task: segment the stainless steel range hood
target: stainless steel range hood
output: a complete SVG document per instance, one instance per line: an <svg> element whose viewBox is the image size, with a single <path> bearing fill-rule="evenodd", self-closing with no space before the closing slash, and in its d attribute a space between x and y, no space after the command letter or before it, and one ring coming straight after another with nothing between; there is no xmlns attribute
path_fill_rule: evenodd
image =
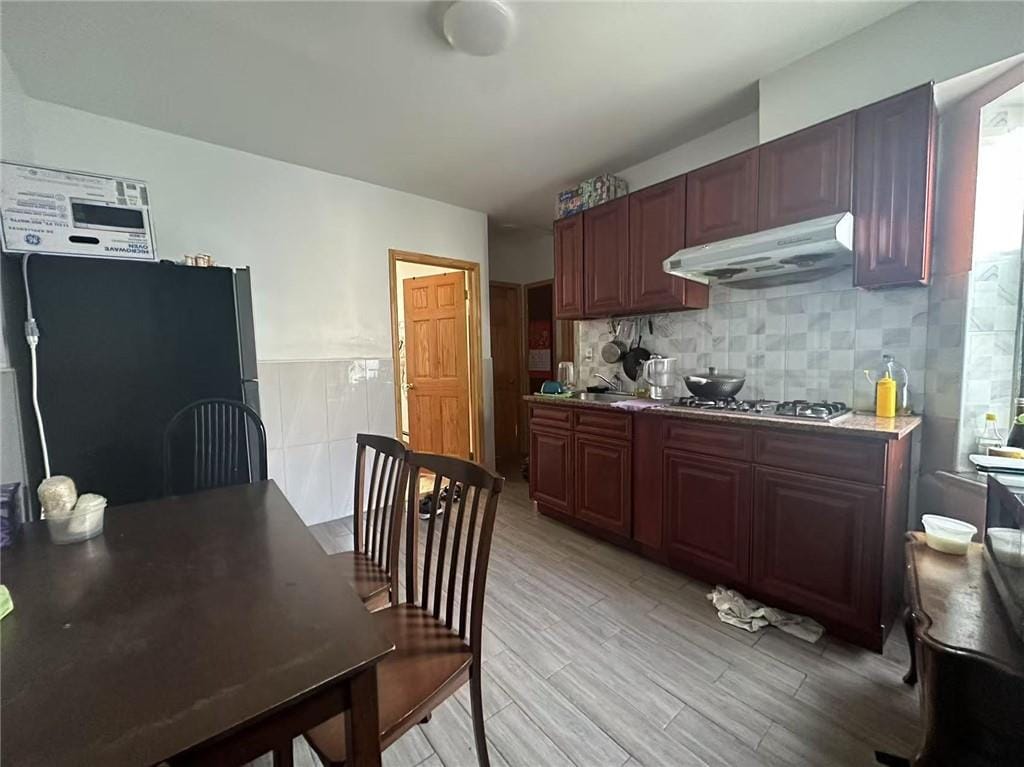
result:
<svg viewBox="0 0 1024 767"><path fill-rule="evenodd" d="M663 262L663 270L672 275L704 283L751 289L804 282L824 277L851 266L853 241L853 215L846 212L704 245L682 249Z"/></svg>

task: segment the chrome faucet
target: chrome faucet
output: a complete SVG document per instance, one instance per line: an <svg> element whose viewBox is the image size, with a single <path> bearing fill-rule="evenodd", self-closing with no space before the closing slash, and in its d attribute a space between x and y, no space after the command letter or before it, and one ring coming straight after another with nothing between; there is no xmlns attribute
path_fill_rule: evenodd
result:
<svg viewBox="0 0 1024 767"><path fill-rule="evenodd" d="M594 373L594 376L600 379L610 386L613 391L618 392L622 391L623 382L619 373L614 373L611 380L599 373Z"/></svg>

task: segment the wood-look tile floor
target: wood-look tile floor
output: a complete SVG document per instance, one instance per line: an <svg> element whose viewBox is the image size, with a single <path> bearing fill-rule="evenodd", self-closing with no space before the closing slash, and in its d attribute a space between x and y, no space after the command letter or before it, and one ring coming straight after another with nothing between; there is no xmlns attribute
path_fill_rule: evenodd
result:
<svg viewBox="0 0 1024 767"><path fill-rule="evenodd" d="M909 757L917 743L919 733L917 693L900 681L909 657L901 631L894 631L881 656L826 636L813 646L773 629L753 635L721 623L705 596L711 587L544 518L533 511L524 482L509 482L501 499L495 529L485 615L484 694L491 762L497 767L660 765L872 765L876 749ZM476 764L467 687L384 753L384 767L453 767ZM310 528L328 554L352 547L351 519ZM304 742L295 741L296 765L319 764Z"/></svg>

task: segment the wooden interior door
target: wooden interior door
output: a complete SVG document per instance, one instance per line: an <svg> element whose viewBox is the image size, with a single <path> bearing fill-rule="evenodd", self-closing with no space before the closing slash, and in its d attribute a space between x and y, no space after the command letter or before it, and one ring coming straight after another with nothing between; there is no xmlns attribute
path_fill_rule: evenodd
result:
<svg viewBox="0 0 1024 767"><path fill-rule="evenodd" d="M407 279L403 281L407 378L407 395L410 447L417 451L430 452L470 459L469 364L467 317L467 295L464 272L458 271L440 275Z"/></svg>
<svg viewBox="0 0 1024 767"><path fill-rule="evenodd" d="M520 411L523 405L521 380L523 363L520 347L522 325L520 287L515 285L491 282L490 287L490 316L493 365L493 403L495 438L495 458L499 465L503 462L520 460Z"/></svg>

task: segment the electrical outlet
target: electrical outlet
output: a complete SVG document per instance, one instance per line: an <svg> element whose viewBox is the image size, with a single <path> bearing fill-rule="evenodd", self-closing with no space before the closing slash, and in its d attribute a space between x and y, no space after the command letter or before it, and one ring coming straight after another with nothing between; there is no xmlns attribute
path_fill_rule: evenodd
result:
<svg viewBox="0 0 1024 767"><path fill-rule="evenodd" d="M594 358L594 349L592 345L586 349L584 357L586 362L592 362Z"/></svg>

